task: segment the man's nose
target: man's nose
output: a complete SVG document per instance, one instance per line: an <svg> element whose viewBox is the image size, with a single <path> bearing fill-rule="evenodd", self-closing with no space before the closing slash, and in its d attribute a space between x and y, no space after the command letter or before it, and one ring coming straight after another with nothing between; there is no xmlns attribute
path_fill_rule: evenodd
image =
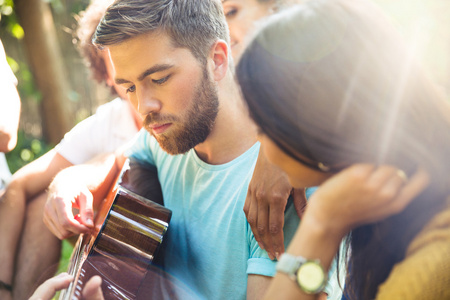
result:
<svg viewBox="0 0 450 300"><path fill-rule="evenodd" d="M138 105L137 109L140 114L144 117L151 113L159 112L161 109L161 101L159 101L155 95L148 89L143 88L139 91L136 92L138 92L137 97L138 98L137 105Z"/></svg>

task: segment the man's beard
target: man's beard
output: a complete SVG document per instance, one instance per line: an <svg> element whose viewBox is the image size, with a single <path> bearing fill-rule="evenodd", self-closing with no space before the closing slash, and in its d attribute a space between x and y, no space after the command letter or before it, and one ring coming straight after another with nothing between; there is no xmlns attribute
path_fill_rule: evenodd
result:
<svg viewBox="0 0 450 300"><path fill-rule="evenodd" d="M214 125L218 112L219 107L218 94L215 85L209 78L206 68L203 69L203 77L195 92L194 97L191 102L192 106L189 110L180 117L170 117L166 118L162 117L158 114L152 113L145 118L144 124L159 123L167 123L171 121L177 121L176 124L182 128L171 128L167 134L154 135L152 130L146 126L148 131L154 136L163 150L172 155L185 153L199 144L204 142L209 135Z"/></svg>

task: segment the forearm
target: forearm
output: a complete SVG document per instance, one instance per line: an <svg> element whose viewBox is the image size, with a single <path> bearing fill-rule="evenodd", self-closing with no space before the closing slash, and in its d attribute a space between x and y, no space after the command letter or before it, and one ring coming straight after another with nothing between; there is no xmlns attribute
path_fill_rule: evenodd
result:
<svg viewBox="0 0 450 300"><path fill-rule="evenodd" d="M286 252L296 256L301 256L307 259L318 259L327 272L330 267L333 260L338 249L344 233L333 228L326 228L323 224L318 222L311 216L306 213L296 233ZM264 299L272 299L276 298L289 299L320 299L318 295L309 295L301 291L297 284L285 274L278 272L274 278Z"/></svg>
<svg viewBox="0 0 450 300"><path fill-rule="evenodd" d="M73 165L53 149L44 155L23 167L13 174L12 180L7 189L16 194L23 195L24 199L29 199L33 198L47 189L52 180L57 173L63 169Z"/></svg>
<svg viewBox="0 0 450 300"><path fill-rule="evenodd" d="M248 276L247 287L247 300L253 300L262 299L266 292L268 287L272 280L272 277L265 276L259 275L251 274Z"/></svg>
<svg viewBox="0 0 450 300"><path fill-rule="evenodd" d="M8 284L12 283L14 268L14 264L16 256L19 239L24 223L26 203L26 199L22 189L17 189L10 184L8 188L0 199L0 265L2 266L0 269L0 280Z"/></svg>
<svg viewBox="0 0 450 300"><path fill-rule="evenodd" d="M45 191L54 175L62 168L71 164L51 150L47 154L32 162L22 168L14 174L12 179L0 201L0 264L2 267L0 271L0 280L7 283L11 283L19 238L22 232L27 205L29 201Z"/></svg>

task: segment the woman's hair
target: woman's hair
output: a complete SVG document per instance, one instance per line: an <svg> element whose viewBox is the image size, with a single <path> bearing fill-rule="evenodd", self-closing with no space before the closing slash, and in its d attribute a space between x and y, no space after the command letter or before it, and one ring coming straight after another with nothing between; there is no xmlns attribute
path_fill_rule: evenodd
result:
<svg viewBox="0 0 450 300"><path fill-rule="evenodd" d="M78 45L78 49L80 53L85 60L87 65L90 69L95 80L99 83L104 83L108 78L106 67L103 56L99 52L101 51L92 44L92 38L100 21L103 17L109 5L113 4L113 0L93 0L86 10L81 12L78 17L78 27L76 33ZM114 93L114 89L112 89Z"/></svg>
<svg viewBox="0 0 450 300"><path fill-rule="evenodd" d="M411 175L420 167L428 171L432 179L430 186L409 205L402 213L380 222L355 229L351 234L352 253L350 262L351 270L346 285L357 299L373 299L379 285L386 279L394 264L404 258L406 249L411 240L431 217L441 208L448 193L448 171L450 167L450 110L447 103L438 95L434 86L417 64L390 23L376 6L365 0L314 0L272 16L252 41L244 53L237 67L237 77L252 117L264 133L289 155L302 162L304 156L315 165L324 164L336 172L355 163L387 164L396 166Z"/></svg>

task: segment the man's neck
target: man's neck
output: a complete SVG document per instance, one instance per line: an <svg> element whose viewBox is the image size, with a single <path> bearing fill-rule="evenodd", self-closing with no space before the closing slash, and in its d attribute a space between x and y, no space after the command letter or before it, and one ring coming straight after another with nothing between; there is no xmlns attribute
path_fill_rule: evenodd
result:
<svg viewBox="0 0 450 300"><path fill-rule="evenodd" d="M242 100L238 89L233 78L228 74L229 78L221 81L218 89L220 106L214 127L205 142L198 145L194 148L199 158L209 164L217 165L229 162L240 156L255 144L257 140L256 138L257 134L256 126L250 118L247 108Z"/></svg>

